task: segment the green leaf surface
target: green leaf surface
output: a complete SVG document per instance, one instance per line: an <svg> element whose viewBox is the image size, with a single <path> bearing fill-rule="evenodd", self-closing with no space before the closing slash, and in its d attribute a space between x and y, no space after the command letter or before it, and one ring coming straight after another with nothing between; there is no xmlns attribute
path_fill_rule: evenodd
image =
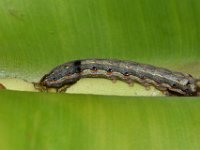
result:
<svg viewBox="0 0 200 150"><path fill-rule="evenodd" d="M200 2L195 0L170 0L166 1L154 0L98 0L94 1L90 0L49 0L32 0L28 1L24 0L0 0L0 66L7 74L24 78L34 79L39 77L54 67L70 60L88 58L115 58L135 61L163 66L184 66L187 64L199 65L200 45L200 9L199 11ZM187 67L184 71L190 70Z"/></svg>
<svg viewBox="0 0 200 150"><path fill-rule="evenodd" d="M200 102L198 98L179 98L159 97L155 98L147 97L119 97L101 96L81 95L36 93L5 91L1 91L0 110L0 149L49 149L69 149L98 150L105 150L116 149L114 150L129 149L145 150L147 149L158 150L162 149L169 150L181 149L182 150L196 150L200 148L200 124L199 120L200 106Z"/></svg>

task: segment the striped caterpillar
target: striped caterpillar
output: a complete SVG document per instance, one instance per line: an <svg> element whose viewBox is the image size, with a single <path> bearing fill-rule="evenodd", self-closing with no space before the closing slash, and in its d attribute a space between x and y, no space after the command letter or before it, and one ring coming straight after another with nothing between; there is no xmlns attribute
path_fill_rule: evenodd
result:
<svg viewBox="0 0 200 150"><path fill-rule="evenodd" d="M114 80L118 79L126 82L130 84L136 82L144 86L148 86L152 85L159 90L164 92L168 95L196 96L199 95L199 80L195 79L191 75L183 73L171 71L167 69L156 67L151 65L143 64L138 63L130 61L115 60L109 59L86 59L84 60L77 60L65 63L55 68L47 74L43 76L41 80L37 83L34 83L35 87L36 88L42 91L47 91L48 88L55 88L59 92L64 92L69 87L80 79L83 78L104 78Z"/></svg>

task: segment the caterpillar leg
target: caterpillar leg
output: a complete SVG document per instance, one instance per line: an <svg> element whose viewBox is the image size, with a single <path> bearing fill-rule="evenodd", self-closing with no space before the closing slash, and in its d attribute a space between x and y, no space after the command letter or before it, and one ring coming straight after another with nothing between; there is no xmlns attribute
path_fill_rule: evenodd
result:
<svg viewBox="0 0 200 150"><path fill-rule="evenodd" d="M48 92L48 90L44 85L43 87L40 83L34 82L33 81L33 85L35 89L41 92Z"/></svg>
<svg viewBox="0 0 200 150"><path fill-rule="evenodd" d="M72 84L67 84L65 85L60 88L56 89L56 92L59 93L65 93L66 91Z"/></svg>

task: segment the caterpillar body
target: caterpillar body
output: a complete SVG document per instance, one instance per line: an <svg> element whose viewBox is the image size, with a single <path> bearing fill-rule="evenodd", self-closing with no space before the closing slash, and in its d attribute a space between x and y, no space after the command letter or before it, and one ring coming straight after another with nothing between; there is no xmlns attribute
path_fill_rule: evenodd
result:
<svg viewBox="0 0 200 150"><path fill-rule="evenodd" d="M42 77L42 79L37 83L35 83L35 87L43 91L47 90L49 88L56 88L58 92L62 92L82 78L104 78L114 80L118 79L126 82L130 84L136 82L145 86L149 86L151 85L162 91L171 95L195 96L198 95L198 90L199 88L197 82L200 82L189 74L179 72L171 71L170 70L145 64L143 64L131 61L116 60L110 59L86 59L84 60L77 60L68 62L58 66Z"/></svg>

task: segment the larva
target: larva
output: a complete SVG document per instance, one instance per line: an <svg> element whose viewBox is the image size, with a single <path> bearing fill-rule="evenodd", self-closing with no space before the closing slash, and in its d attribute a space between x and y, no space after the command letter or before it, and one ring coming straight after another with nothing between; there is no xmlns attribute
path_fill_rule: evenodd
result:
<svg viewBox="0 0 200 150"><path fill-rule="evenodd" d="M153 85L158 89L162 91L167 92L174 95L193 96L197 95L199 86L198 88L197 84L198 80L192 77L191 75L183 73L171 71L170 70L145 64L142 64L130 61L115 60L109 59L87 59L83 60L77 60L65 63L55 68L47 74L43 76L41 80L37 83L35 83L35 87L41 90L41 91L45 91L49 88L56 88L58 92L62 92L82 78L105 78L109 79L114 80L118 79L126 82L130 84L136 82L145 86Z"/></svg>

